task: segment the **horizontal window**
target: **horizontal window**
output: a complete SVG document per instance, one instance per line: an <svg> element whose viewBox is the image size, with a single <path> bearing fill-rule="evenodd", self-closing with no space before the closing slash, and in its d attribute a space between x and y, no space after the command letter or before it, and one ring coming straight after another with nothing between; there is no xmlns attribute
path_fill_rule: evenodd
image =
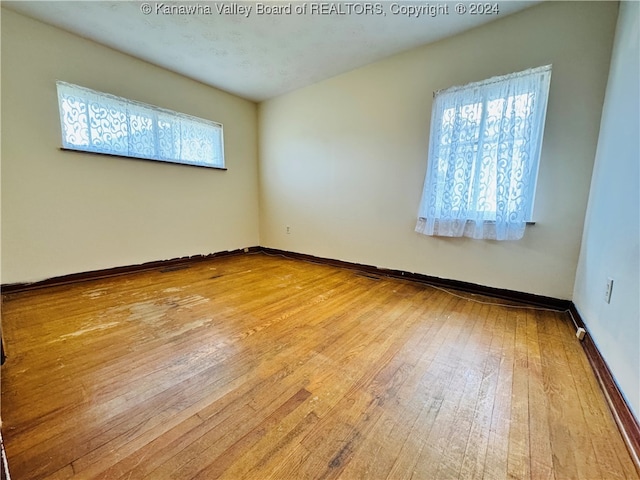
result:
<svg viewBox="0 0 640 480"><path fill-rule="evenodd" d="M63 82L57 82L57 87L63 148L75 150L215 168L225 168L222 125L214 122L107 94Z"/></svg>

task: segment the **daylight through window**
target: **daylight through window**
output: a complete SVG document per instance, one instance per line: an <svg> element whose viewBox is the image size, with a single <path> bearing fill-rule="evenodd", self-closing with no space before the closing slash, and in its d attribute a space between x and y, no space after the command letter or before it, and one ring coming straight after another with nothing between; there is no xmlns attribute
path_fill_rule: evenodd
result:
<svg viewBox="0 0 640 480"><path fill-rule="evenodd" d="M428 166L416 230L427 235L450 236L463 236L502 240L522 238L527 220L531 220L551 72L551 65L437 92L433 103Z"/></svg>
<svg viewBox="0 0 640 480"><path fill-rule="evenodd" d="M63 148L99 153L224 169L223 129L221 124L103 93L63 82L57 82L58 99L61 124Z"/></svg>

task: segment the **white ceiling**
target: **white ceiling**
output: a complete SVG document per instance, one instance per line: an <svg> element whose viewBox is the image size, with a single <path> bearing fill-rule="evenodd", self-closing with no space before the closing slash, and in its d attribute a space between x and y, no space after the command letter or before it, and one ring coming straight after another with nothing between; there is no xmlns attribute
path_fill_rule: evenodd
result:
<svg viewBox="0 0 640 480"><path fill-rule="evenodd" d="M461 3L468 7L471 2L440 1L436 3L383 1L379 4L382 11L380 15L352 14L311 14L311 2L266 2L262 5L292 5L292 14L274 15L256 14L257 2L201 2L148 2L152 13L142 13L144 2L118 1L26 1L2 2L3 6L207 84L254 101L262 101L348 71L402 51L447 37L526 8L541 1L498 1L499 14L486 15L456 14L455 5ZM418 17L392 13L392 5L404 7L426 5L448 7L448 14L439 11L437 16L422 15ZM163 14L162 9L174 5L199 9L196 15ZM218 6L251 8L250 15L218 13ZM360 9L373 3L334 3L329 4L347 13L349 7ZM295 7L301 8L306 3L307 14L295 14Z"/></svg>

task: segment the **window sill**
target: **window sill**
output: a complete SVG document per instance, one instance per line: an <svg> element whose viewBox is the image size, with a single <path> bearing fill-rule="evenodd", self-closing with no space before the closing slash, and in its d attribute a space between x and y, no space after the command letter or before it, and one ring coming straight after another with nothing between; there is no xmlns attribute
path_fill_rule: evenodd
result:
<svg viewBox="0 0 640 480"><path fill-rule="evenodd" d="M528 221L524 223L527 225L525 226L531 226L536 225L536 222L534 221ZM483 223L488 224L494 224L497 222L493 221L486 221ZM473 221L471 220L467 220L467 222Z"/></svg>
<svg viewBox="0 0 640 480"><path fill-rule="evenodd" d="M123 155L90 151L88 150L75 149L60 147L60 151L73 152L92 155L103 156L127 159L150 161L168 164L181 165L192 167L204 168L209 169L226 171L227 167L223 167L182 162L142 157Z"/></svg>

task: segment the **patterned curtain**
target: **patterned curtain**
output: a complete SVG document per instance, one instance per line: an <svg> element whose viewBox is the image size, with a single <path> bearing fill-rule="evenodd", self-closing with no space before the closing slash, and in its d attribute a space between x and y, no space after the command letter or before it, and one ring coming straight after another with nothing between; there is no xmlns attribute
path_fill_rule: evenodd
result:
<svg viewBox="0 0 640 480"><path fill-rule="evenodd" d="M59 81L57 85L62 132L63 147L77 150L206 166L224 167L222 128L219 124L202 119L121 98Z"/></svg>
<svg viewBox="0 0 640 480"><path fill-rule="evenodd" d="M531 218L552 66L546 66L459 87L455 87L436 93L432 113L428 166L416 230L427 235L455 237L465 236L478 239L514 240L522 238L526 224Z"/></svg>

